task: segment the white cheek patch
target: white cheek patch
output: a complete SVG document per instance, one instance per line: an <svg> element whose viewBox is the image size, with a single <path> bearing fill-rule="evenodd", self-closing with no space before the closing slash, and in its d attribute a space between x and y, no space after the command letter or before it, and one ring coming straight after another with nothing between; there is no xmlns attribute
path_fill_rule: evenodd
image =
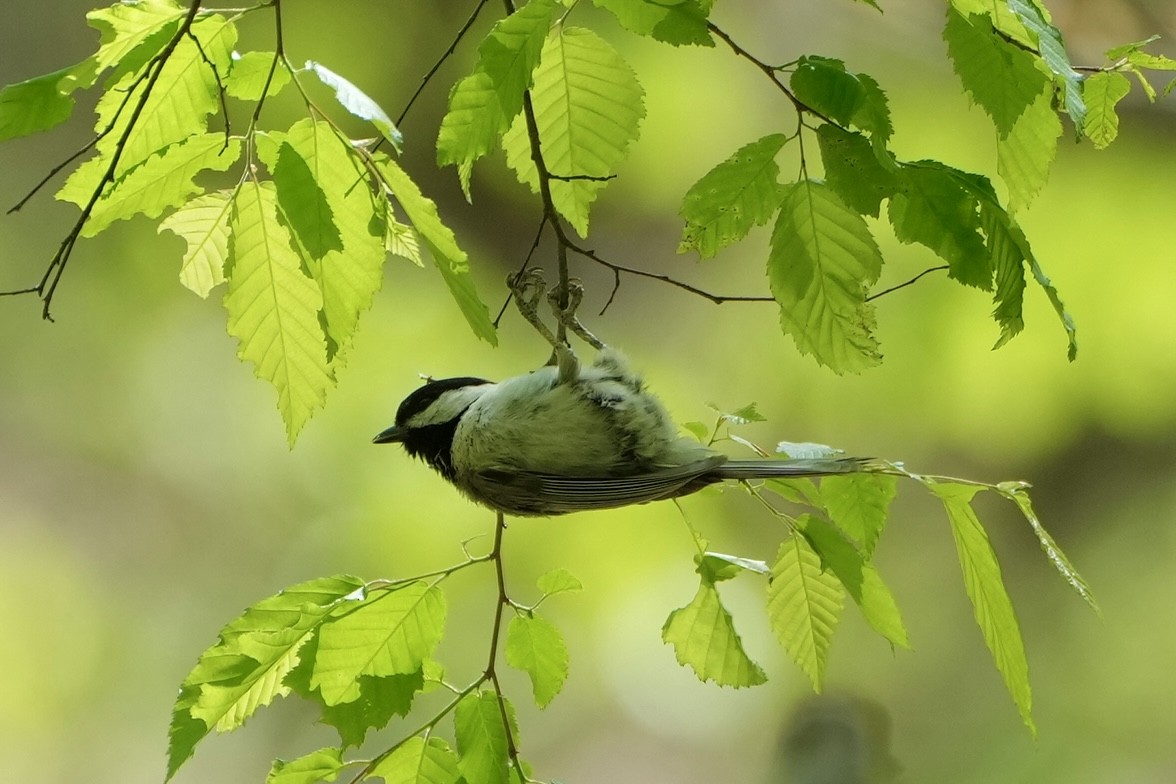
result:
<svg viewBox="0 0 1176 784"><path fill-rule="evenodd" d="M494 389L498 385L489 383L473 386L469 386L447 391L441 395L424 410L414 415L406 422L406 426L416 428L446 423L456 418L481 396Z"/></svg>

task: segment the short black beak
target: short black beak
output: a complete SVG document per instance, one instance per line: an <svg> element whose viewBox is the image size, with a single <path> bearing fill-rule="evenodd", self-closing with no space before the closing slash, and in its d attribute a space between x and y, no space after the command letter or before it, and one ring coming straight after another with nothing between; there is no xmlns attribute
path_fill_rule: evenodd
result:
<svg viewBox="0 0 1176 784"><path fill-rule="evenodd" d="M394 425L382 431L373 438L372 442L377 444L402 442L407 433L407 429Z"/></svg>

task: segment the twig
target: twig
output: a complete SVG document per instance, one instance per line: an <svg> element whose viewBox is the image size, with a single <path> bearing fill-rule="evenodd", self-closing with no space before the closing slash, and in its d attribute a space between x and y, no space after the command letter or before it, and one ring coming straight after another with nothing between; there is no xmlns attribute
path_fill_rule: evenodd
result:
<svg viewBox="0 0 1176 784"><path fill-rule="evenodd" d="M480 0L449 46L436 62L425 75L415 91L396 120L398 128L403 122L412 106L447 59L454 54L458 46L475 22L483 8L489 0Z"/></svg>
<svg viewBox="0 0 1176 784"><path fill-rule="evenodd" d="M529 266L531 260L541 241L542 236L547 224L546 216L540 222L536 235L530 248L521 266L514 276L516 278L524 273ZM511 291L507 296L493 322L494 326L497 330L513 296Z"/></svg>
<svg viewBox="0 0 1176 784"><path fill-rule="evenodd" d="M909 280L889 288L866 297L864 301L871 301L911 285L926 275L935 272L949 269L949 265L942 265L929 268L920 273Z"/></svg>
<svg viewBox="0 0 1176 784"><path fill-rule="evenodd" d="M502 546L506 525L504 514L500 510L496 514L496 526L495 537L491 552L491 559L495 566L498 594L498 602L496 607L490 643L489 656L484 678L492 683L496 694L507 744L508 758L519 774L521 780L526 780L510 725L505 697L499 682L496 667L497 655L504 611L506 607L513 604L506 591L502 554Z"/></svg>
<svg viewBox="0 0 1176 784"><path fill-rule="evenodd" d="M231 132L231 122L226 100L226 90L216 66L208 56L198 38L191 33L190 28L187 32L187 36L194 44L203 61L209 68L213 74L221 110L224 117L225 129L225 140L221 150L222 154L229 147Z"/></svg>

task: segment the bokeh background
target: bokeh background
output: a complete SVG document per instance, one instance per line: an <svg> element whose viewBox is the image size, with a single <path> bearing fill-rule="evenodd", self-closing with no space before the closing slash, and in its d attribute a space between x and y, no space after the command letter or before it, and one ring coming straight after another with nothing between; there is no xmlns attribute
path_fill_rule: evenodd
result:
<svg viewBox="0 0 1176 784"><path fill-rule="evenodd" d="M1104 613L1096 618L1056 575L1011 505L980 501L1026 636L1039 738L1023 729L974 623L942 510L915 486L903 486L877 560L903 609L915 650L892 652L849 607L833 643L824 716L858 704L884 713L902 782L1162 783L1176 780L1176 136L1175 102L1149 107L1136 93L1124 103L1121 140L1104 153L1063 140L1049 186L1019 219L1079 324L1080 359L1066 362L1064 334L1037 287L1027 289L1027 332L997 352L989 298L934 276L877 303L886 364L846 379L816 367L779 334L772 305L715 305L663 285L626 279L610 311L589 325L629 353L681 422L756 400L770 421L744 432L762 442L813 440L906 462L914 471L1033 482L1038 512L1097 591ZM6 782L160 782L175 688L221 625L247 605L289 584L321 575L404 576L458 561L461 541L487 534L493 521L397 450L368 444L421 373L502 377L538 365L546 350L511 314L495 350L471 337L436 273L394 260L327 404L288 450L271 389L237 361L218 296L202 302L176 282L182 243L139 218L78 246L47 324L32 297L0 299L0 736ZM781 745L813 705L806 680L777 647L761 611L761 586L747 576L722 587L749 652L770 673L768 685L740 692L698 683L658 638L666 614L694 595L690 543L673 505L512 524L507 541L512 588L526 602L537 574L564 565L588 588L546 606L569 641L573 669L564 693L540 715L522 678L508 677L521 718L524 754L539 775L574 782L796 782L778 767ZM675 255L680 194L700 175L740 145L794 122L787 104L756 71L723 50L669 49L627 34L589 7L574 16L595 25L632 61L648 92L642 140L596 207L591 245L612 260L674 275L722 293L763 293L766 231L706 264ZM897 151L995 175L991 123L963 97L946 60L939 3L882 0L884 15L858 3L719 3L714 20L765 61L786 61L808 52L837 57L877 77L891 98ZM473 6L472 1L286 3L287 47L296 63L312 57L343 73L397 113ZM495 157L475 169L473 207L462 201L453 171L436 172L431 153L447 87L472 64L472 38L444 68L405 122L405 164L457 230L487 302L501 303L504 277L526 254L538 216L537 204ZM293 757L333 742L303 705L286 699L252 719L245 731L207 739L176 781L261 782L273 756ZM85 1L0 5L0 84L39 75L87 56L97 37L82 21ZM1052 0L1075 61L1099 65L1105 47L1162 33L1157 50L1175 56L1176 12L1167 0ZM34 283L75 215L45 194L0 222L0 290ZM450 621L440 654L456 681L472 677L485 658L492 574L469 571L449 582ZM747 499L731 493L688 500L685 512L719 550L768 559L782 532ZM87 137L90 104L84 99L69 127L0 147L0 205L8 206ZM889 286L937 262L925 250L898 245L879 225ZM578 266L588 288L586 312L604 305L612 277ZM268 14L243 25L241 49L272 47ZM288 124L298 107L276 103L268 120Z"/></svg>

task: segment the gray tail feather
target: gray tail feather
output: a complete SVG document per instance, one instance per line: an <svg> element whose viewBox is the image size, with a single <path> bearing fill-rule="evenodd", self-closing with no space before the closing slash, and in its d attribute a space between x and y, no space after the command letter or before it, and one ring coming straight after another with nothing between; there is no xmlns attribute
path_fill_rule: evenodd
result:
<svg viewBox="0 0 1176 784"><path fill-rule="evenodd" d="M759 479L822 476L868 471L877 463L871 458L818 458L816 459L764 459L730 460L709 471L708 475L717 479Z"/></svg>

